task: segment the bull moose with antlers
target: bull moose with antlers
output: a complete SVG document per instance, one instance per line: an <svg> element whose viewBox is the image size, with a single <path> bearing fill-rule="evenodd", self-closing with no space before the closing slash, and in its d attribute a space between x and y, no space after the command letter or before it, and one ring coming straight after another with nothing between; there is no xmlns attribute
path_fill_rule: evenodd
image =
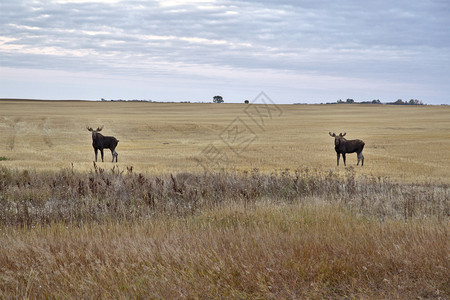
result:
<svg viewBox="0 0 450 300"><path fill-rule="evenodd" d="M112 154L112 162L114 162L114 158L118 162L118 154L115 150L116 147L119 141L115 137L111 136L103 136L103 135L99 133L103 128L103 126L99 127L95 130L90 127L86 126L87 130L92 132L92 137L93 143L92 143L95 153L95 160L97 163L97 158L98 150L100 150L102 162L103 162L104 154L103 150L106 149L110 149Z"/></svg>
<svg viewBox="0 0 450 300"><path fill-rule="evenodd" d="M337 135L334 133L329 132L329 135L335 138L335 150L337 154L337 166L339 166L340 153L342 155L345 167L346 165L346 153L352 153L356 152L358 160L356 165L359 165L360 160L363 167L364 161L364 157L362 153L365 143L361 140L358 139L354 140L347 140L343 137L347 134L346 133Z"/></svg>

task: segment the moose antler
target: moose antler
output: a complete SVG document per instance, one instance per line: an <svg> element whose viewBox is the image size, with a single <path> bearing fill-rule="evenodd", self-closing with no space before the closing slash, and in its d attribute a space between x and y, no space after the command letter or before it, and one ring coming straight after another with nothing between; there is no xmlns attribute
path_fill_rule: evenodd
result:
<svg viewBox="0 0 450 300"><path fill-rule="evenodd" d="M332 135L330 131L329 134L329 135L333 137L335 137L336 136L334 132Z"/></svg>
<svg viewBox="0 0 450 300"><path fill-rule="evenodd" d="M86 125L86 129L89 131L93 131L93 129L91 127L87 126Z"/></svg>
<svg viewBox="0 0 450 300"><path fill-rule="evenodd" d="M100 127L98 127L96 131L101 131L102 130L104 126L103 125Z"/></svg>

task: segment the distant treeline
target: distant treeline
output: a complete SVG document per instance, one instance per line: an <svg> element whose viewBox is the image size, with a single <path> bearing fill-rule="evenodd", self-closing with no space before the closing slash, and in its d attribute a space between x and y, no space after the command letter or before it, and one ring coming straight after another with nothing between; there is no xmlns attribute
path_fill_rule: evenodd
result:
<svg viewBox="0 0 450 300"><path fill-rule="evenodd" d="M101 97L101 101L119 102L157 102L152 100L134 99L130 100L124 99L111 99L109 100L102 98Z"/></svg>
<svg viewBox="0 0 450 300"><path fill-rule="evenodd" d="M376 104L399 105L425 105L423 102L417 99L411 99L408 101L404 101L401 99L399 99L394 102L390 102L382 103L379 99L375 99L370 101L362 101L358 102L350 98L345 100L340 99L335 102L319 103L322 104ZM172 101L167 102L165 101L156 101L148 99L149 100L141 99L110 99L108 100L101 97L101 101L120 102L138 102L161 103L159 102L168 103L192 103L189 101L182 101L178 102ZM296 104L309 104L307 103L293 103ZM248 99L244 102L248 104ZM207 103L205 102L195 102L198 103Z"/></svg>
<svg viewBox="0 0 450 300"><path fill-rule="evenodd" d="M106 100L108 99L101 98L102 103L103 102L105 101L114 102L140 102L159 103L190 103L190 101L182 101L178 102L172 101L156 101L148 99L149 100L143 99L112 99Z"/></svg>
<svg viewBox="0 0 450 300"><path fill-rule="evenodd" d="M341 99L340 99L335 102L329 102L325 104L377 104L398 105L423 105L425 104L421 101L417 99L411 99L408 101L404 101L401 99L399 99L394 102L388 102L384 103L377 99L370 101L365 101L357 102L350 98L345 101Z"/></svg>

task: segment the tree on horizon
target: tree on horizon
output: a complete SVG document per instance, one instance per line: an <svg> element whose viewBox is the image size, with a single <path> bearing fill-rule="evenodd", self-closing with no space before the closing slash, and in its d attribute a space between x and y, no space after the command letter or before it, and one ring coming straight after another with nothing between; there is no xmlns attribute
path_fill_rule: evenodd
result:
<svg viewBox="0 0 450 300"><path fill-rule="evenodd" d="M214 96L213 98L213 102L216 103L223 103L224 101L222 96L216 95L218 96Z"/></svg>

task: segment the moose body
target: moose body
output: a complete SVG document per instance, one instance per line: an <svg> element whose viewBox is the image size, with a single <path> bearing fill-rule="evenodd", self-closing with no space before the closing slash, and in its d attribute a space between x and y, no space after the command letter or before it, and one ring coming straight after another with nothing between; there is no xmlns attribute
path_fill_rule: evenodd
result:
<svg viewBox="0 0 450 300"><path fill-rule="evenodd" d="M364 161L364 157L362 153L364 148L365 144L362 140L356 139L358 140L347 140L343 137L347 134L346 133L337 135L334 133L329 132L329 135L335 138L335 150L337 154L337 166L339 166L339 161L341 153L342 155L345 167L346 165L346 153L357 153L357 159L358 157L357 165L359 165L360 160L363 167Z"/></svg>
<svg viewBox="0 0 450 300"><path fill-rule="evenodd" d="M103 129L103 125L102 127L98 127L96 131L92 129L93 128L87 127L88 131L92 131L92 137L93 143L92 143L95 153L95 161L97 162L98 149L99 150L100 150L102 162L104 161L104 154L103 150L106 149L110 149L112 154L112 162L114 162L114 158L118 163L118 154L115 150L119 141L115 137L111 136L104 136L98 132Z"/></svg>

